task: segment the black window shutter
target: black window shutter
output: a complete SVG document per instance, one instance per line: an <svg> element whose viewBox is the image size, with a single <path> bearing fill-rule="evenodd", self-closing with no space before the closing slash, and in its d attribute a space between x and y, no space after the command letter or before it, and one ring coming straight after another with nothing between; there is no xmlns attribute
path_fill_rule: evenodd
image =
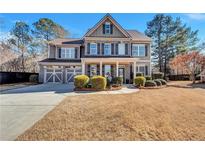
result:
<svg viewBox="0 0 205 154"><path fill-rule="evenodd" d="M145 66L145 75L148 75L148 66Z"/></svg>
<svg viewBox="0 0 205 154"><path fill-rule="evenodd" d="M102 55L104 55L104 43L102 43Z"/></svg>
<svg viewBox="0 0 205 154"><path fill-rule="evenodd" d="M117 56L118 54L118 43L114 45L116 46L115 50Z"/></svg>
<svg viewBox="0 0 205 154"><path fill-rule="evenodd" d="M128 55L128 44L126 42L125 47L125 55Z"/></svg>
<svg viewBox="0 0 205 154"><path fill-rule="evenodd" d="M90 65L88 63L87 68L87 75L90 76Z"/></svg>
<svg viewBox="0 0 205 154"><path fill-rule="evenodd" d="M59 48L59 58L61 58L61 48Z"/></svg>
<svg viewBox="0 0 205 154"><path fill-rule="evenodd" d="M78 58L78 48L75 48L75 58Z"/></svg>
<svg viewBox="0 0 205 154"><path fill-rule="evenodd" d="M105 24L103 24L103 34L105 34Z"/></svg>
<svg viewBox="0 0 205 154"><path fill-rule="evenodd" d="M90 54L90 43L87 43L87 54Z"/></svg>
<svg viewBox="0 0 205 154"><path fill-rule="evenodd" d="M145 45L145 56L148 56L148 47L149 46Z"/></svg>
<svg viewBox="0 0 205 154"><path fill-rule="evenodd" d="M113 24L111 24L110 27L110 34L113 34Z"/></svg>
<svg viewBox="0 0 205 154"><path fill-rule="evenodd" d="M132 52L132 43L131 45L131 49L130 53L131 51L130 55L132 56L133 55Z"/></svg>
<svg viewBox="0 0 205 154"><path fill-rule="evenodd" d="M100 66L101 65L97 64L97 75L100 75Z"/></svg>
<svg viewBox="0 0 205 154"><path fill-rule="evenodd" d="M114 55L114 44L112 42L111 47L111 55Z"/></svg>
<svg viewBox="0 0 205 154"><path fill-rule="evenodd" d="M98 55L100 55L100 43L97 44Z"/></svg>

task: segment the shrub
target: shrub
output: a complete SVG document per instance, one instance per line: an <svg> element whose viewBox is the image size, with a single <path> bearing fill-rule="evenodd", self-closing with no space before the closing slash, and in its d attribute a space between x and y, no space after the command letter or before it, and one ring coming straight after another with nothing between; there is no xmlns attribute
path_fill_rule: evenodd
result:
<svg viewBox="0 0 205 154"><path fill-rule="evenodd" d="M107 85L105 85L109 88L111 88L111 81L107 78L106 77Z"/></svg>
<svg viewBox="0 0 205 154"><path fill-rule="evenodd" d="M166 85L167 83L167 81L163 79L157 79L161 81L162 85Z"/></svg>
<svg viewBox="0 0 205 154"><path fill-rule="evenodd" d="M152 80L152 77L150 76L145 76L147 82L147 80Z"/></svg>
<svg viewBox="0 0 205 154"><path fill-rule="evenodd" d="M160 80L159 79L155 79L154 82L156 82L157 86L161 86L162 84Z"/></svg>
<svg viewBox="0 0 205 154"><path fill-rule="evenodd" d="M37 83L38 81L38 75L32 74L34 75L30 75L29 78L29 82L33 82Z"/></svg>
<svg viewBox="0 0 205 154"><path fill-rule="evenodd" d="M88 88L92 88L92 85L89 83L84 87Z"/></svg>
<svg viewBox="0 0 205 154"><path fill-rule="evenodd" d="M136 75L136 77L141 76L143 76L143 73L137 72Z"/></svg>
<svg viewBox="0 0 205 154"><path fill-rule="evenodd" d="M91 82L92 88L93 88L97 90L104 90L105 89L107 84L106 81L107 81L105 77L101 76L94 76L91 78Z"/></svg>
<svg viewBox="0 0 205 154"><path fill-rule="evenodd" d="M121 77L114 77L112 80L113 85L114 84L121 85L123 84L123 78Z"/></svg>
<svg viewBox="0 0 205 154"><path fill-rule="evenodd" d="M145 82L145 87L153 87L157 86L156 82L152 80L149 80Z"/></svg>
<svg viewBox="0 0 205 154"><path fill-rule="evenodd" d="M156 72L158 73L153 73L152 75L152 79L163 79L164 75L162 72Z"/></svg>
<svg viewBox="0 0 205 154"><path fill-rule="evenodd" d="M142 86L146 85L145 84L145 80L146 81L145 77L141 76L139 76L135 78L134 81L135 85L139 87Z"/></svg>
<svg viewBox="0 0 205 154"><path fill-rule="evenodd" d="M78 75L74 77L74 84L76 88L82 88L87 86L85 85L87 85L89 81L89 77L86 75Z"/></svg>

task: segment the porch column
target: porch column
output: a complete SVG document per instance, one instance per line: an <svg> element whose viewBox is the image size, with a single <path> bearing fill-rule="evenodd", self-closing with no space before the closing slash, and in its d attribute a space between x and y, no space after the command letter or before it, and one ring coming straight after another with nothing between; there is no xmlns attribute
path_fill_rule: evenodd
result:
<svg viewBox="0 0 205 154"><path fill-rule="evenodd" d="M116 77L118 77L119 76L118 71L119 65L118 67L119 63L117 60L116 65Z"/></svg>
<svg viewBox="0 0 205 154"><path fill-rule="evenodd" d="M100 74L102 77L102 61L100 61Z"/></svg>
<svg viewBox="0 0 205 154"><path fill-rule="evenodd" d="M134 62L133 69L133 81L136 76L136 62Z"/></svg>
<svg viewBox="0 0 205 154"><path fill-rule="evenodd" d="M85 75L85 63L86 62L82 61L82 74Z"/></svg>

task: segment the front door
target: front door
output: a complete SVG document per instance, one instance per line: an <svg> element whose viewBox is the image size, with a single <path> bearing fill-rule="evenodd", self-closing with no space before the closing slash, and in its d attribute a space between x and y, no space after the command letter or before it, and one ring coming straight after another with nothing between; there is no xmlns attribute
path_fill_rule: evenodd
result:
<svg viewBox="0 0 205 154"><path fill-rule="evenodd" d="M125 68L119 68L118 71L119 78L120 77L124 78L123 79L123 83L125 83Z"/></svg>

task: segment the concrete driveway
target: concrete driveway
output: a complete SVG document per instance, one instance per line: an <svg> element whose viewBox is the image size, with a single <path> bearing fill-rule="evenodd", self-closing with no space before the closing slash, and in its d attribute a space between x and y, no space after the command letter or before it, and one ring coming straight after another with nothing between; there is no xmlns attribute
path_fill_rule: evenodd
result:
<svg viewBox="0 0 205 154"><path fill-rule="evenodd" d="M30 86L22 88L10 90L3 92L0 95L0 140L15 140L16 137L21 134L39 120L47 113L50 111L63 100L64 97L70 93L72 93L74 87L71 83L70 85L66 84L40 84L42 85L38 85Z"/></svg>

